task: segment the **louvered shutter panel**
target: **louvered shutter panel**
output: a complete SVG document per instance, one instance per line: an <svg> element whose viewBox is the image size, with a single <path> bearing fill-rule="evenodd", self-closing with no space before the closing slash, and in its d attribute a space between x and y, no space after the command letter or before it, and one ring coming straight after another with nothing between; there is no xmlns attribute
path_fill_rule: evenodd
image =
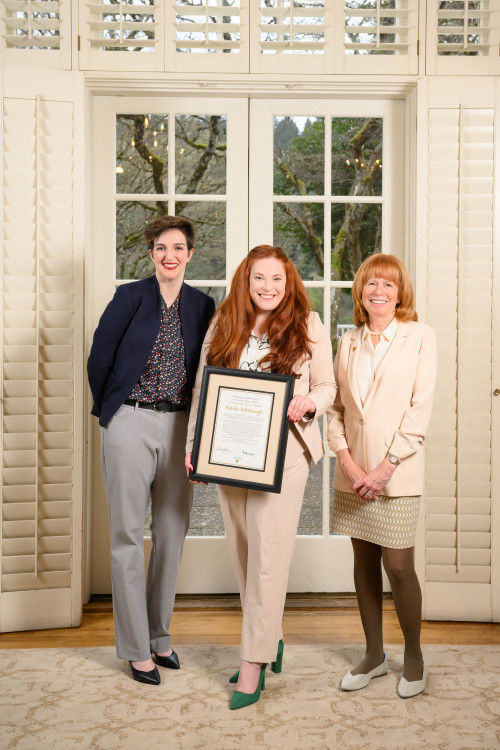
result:
<svg viewBox="0 0 500 750"><path fill-rule="evenodd" d="M427 50L426 71L428 75L484 75L500 73L500 0L427 0Z"/></svg>
<svg viewBox="0 0 500 750"><path fill-rule="evenodd" d="M2 43L5 63L8 65L26 67L43 67L65 69L71 69L71 0L0 0L0 8L2 23Z"/></svg>
<svg viewBox="0 0 500 750"><path fill-rule="evenodd" d="M166 10L166 34L167 54L166 69L182 72L249 72L249 10L250 0L173 0Z"/></svg>
<svg viewBox="0 0 500 750"><path fill-rule="evenodd" d="M333 0L257 0L251 9L251 71L265 73L333 73Z"/></svg>
<svg viewBox="0 0 500 750"><path fill-rule="evenodd" d="M492 307L494 117L494 109L430 109L429 114L429 170L428 323L435 328L438 338L438 377L433 418L428 440L427 461L426 541L426 617L464 619L487 619L490 605L491 557L491 513Z"/></svg>
<svg viewBox="0 0 500 750"><path fill-rule="evenodd" d="M336 61L339 71L350 73L359 73L374 74L389 73L410 74L418 72L417 42L418 38L418 0L345 0L336 4L337 13L336 26Z"/></svg>
<svg viewBox="0 0 500 750"><path fill-rule="evenodd" d="M82 0L78 3L80 14L80 70L160 71L164 70L164 11L165 3L160 0Z"/></svg>
<svg viewBox="0 0 500 750"><path fill-rule="evenodd" d="M74 526L81 532L81 518L74 517L74 382L82 378L79 372L75 378L73 225L74 221L74 105L72 101L58 101L39 96L33 98L6 97L3 102L4 191L3 332L2 388L3 392L2 523L0 598L0 630L6 631L74 625L74 586L80 591L80 559L76 563L73 576ZM78 592L77 609L82 605Z"/></svg>

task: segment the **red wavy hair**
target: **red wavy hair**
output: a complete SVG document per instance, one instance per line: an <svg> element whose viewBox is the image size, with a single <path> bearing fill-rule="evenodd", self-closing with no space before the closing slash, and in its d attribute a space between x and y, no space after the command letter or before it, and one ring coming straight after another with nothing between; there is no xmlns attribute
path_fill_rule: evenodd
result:
<svg viewBox="0 0 500 750"><path fill-rule="evenodd" d="M267 332L270 344L270 352L261 361L261 367L268 365L272 373L287 374L297 374L294 370L306 358L311 355L310 341L307 329L308 319L311 308L305 288L294 264L280 248L267 245L259 245L251 250L237 268L232 281L229 294L218 309L214 323L211 340L207 354L207 365L238 369L242 350L247 343L255 322L255 310L249 294L249 280L252 267L257 260L273 257L282 262L285 270L286 278L285 294L277 308L272 311L267 321Z"/></svg>

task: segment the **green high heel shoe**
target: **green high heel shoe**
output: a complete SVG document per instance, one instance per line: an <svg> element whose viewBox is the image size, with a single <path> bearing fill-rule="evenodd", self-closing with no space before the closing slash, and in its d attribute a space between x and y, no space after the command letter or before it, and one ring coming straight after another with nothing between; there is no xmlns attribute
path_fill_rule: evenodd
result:
<svg viewBox="0 0 500 750"><path fill-rule="evenodd" d="M250 694L241 692L235 690L231 698L229 706L231 710L238 709L252 704L256 702L260 699L261 691L265 689L265 671L268 664L264 663L261 666L259 681L255 692Z"/></svg>
<svg viewBox="0 0 500 750"><path fill-rule="evenodd" d="M281 673L282 669L282 665L284 648L284 643L282 639L280 639L278 646L276 661L271 662L271 670L275 673ZM239 669L229 679L229 683L237 683L239 676Z"/></svg>
<svg viewBox="0 0 500 750"><path fill-rule="evenodd" d="M273 673L281 673L282 669L282 665L284 648L284 643L282 639L279 642L276 660L271 663L271 669Z"/></svg>

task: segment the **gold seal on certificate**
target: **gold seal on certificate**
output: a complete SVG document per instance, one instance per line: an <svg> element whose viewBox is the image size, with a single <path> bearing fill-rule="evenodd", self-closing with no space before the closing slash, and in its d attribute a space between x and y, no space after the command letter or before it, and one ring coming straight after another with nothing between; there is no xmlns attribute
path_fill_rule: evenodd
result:
<svg viewBox="0 0 500 750"><path fill-rule="evenodd" d="M192 460L194 470L189 477L196 480L276 492L280 492L288 431L287 409L293 395L293 376L213 367L205 367L201 389L198 416L195 433Z"/></svg>

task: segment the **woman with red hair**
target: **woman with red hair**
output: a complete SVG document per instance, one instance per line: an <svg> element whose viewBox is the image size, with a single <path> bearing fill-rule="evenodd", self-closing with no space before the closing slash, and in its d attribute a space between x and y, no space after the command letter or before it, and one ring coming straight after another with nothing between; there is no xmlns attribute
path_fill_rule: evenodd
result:
<svg viewBox="0 0 500 750"><path fill-rule="evenodd" d="M192 471L191 456L203 369L205 365L248 370L262 370L295 376L294 396L287 411L290 428L286 453L282 486L280 494L218 485L221 510L239 587L243 614L240 669L229 681L237 683L229 708L240 708L257 701L263 688L267 663L272 661L271 670L280 673L283 652L282 621L289 570L305 487L311 460L317 463L324 453L318 419L333 402L336 390L334 381L331 343L317 313L312 312L306 292L295 266L280 248L261 244L254 248L236 270L229 294L215 315L204 342L194 389L188 430L186 468Z"/></svg>

